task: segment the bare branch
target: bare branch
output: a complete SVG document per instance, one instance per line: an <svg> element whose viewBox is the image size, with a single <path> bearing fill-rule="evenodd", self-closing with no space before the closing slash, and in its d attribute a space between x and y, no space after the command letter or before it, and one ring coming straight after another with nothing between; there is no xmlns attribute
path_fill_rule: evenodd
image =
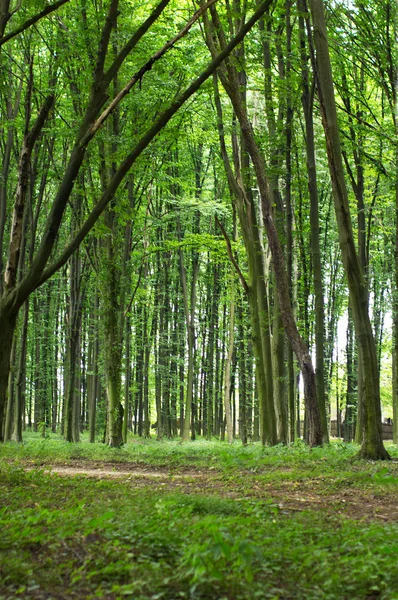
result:
<svg viewBox="0 0 398 600"><path fill-rule="evenodd" d="M237 273L244 289L246 294L249 295L250 292L250 288L242 272L236 259L233 254L230 240L228 235L225 229L222 224L219 220L217 216L215 218L217 226L219 227L226 242L227 250L229 258Z"/></svg>
<svg viewBox="0 0 398 600"><path fill-rule="evenodd" d="M123 318L125 318L127 314L130 310L134 300L140 284L142 278L143 270L143 265L141 265L139 271L139 276L131 298L130 301L123 314Z"/></svg>

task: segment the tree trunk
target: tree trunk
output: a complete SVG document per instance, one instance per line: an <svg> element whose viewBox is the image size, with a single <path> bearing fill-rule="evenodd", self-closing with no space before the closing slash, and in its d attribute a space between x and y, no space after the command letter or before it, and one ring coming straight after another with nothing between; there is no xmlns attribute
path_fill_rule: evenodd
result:
<svg viewBox="0 0 398 600"><path fill-rule="evenodd" d="M313 65L316 70L317 84L327 148L329 167L331 177L341 252L348 283L358 346L358 354L364 380L363 417L363 437L360 456L365 459L381 460L390 458L382 442L380 387L376 348L368 311L368 293L355 245L351 224L350 211L344 173L340 142L331 66L329 52L323 0L311 0L311 12L314 29L314 44L317 54Z"/></svg>
<svg viewBox="0 0 398 600"><path fill-rule="evenodd" d="M27 341L29 310L29 300L27 300L24 305L23 312L23 318L21 334L20 349L16 382L16 390L14 414L14 426L12 439L18 443L22 442L23 409L24 408L25 392L26 387L25 383L26 367Z"/></svg>
<svg viewBox="0 0 398 600"><path fill-rule="evenodd" d="M229 330L228 351L225 363L224 388L224 405L226 421L227 439L230 444L233 442L233 429L230 398L231 396L231 369L234 347L235 308L234 291L232 286L231 293L231 297L229 315Z"/></svg>
<svg viewBox="0 0 398 600"><path fill-rule="evenodd" d="M249 162L244 138L239 158L237 136L233 135L234 162L236 173L233 173L226 149L221 105L216 78L214 78L215 101L217 110L220 142L222 157L230 188L236 202L236 207L247 255L249 276L248 282L239 274L249 301L258 398L259 402L259 420L262 444L268 443L272 445L277 443L276 419L273 395L272 364L271 351L267 286L265 282L265 263L264 250L261 239L262 235L261 219L259 217L260 210L255 203L248 178ZM242 169L245 173L246 186L244 183L239 165L242 161Z"/></svg>
<svg viewBox="0 0 398 600"><path fill-rule="evenodd" d="M395 171L395 237L394 260L394 275L393 298L393 369L392 373L393 377L392 385L393 399L393 440L395 444L398 444L398 142L397 140L395 151L396 170ZM396 136L398 141L398 122L396 122Z"/></svg>
<svg viewBox="0 0 398 600"><path fill-rule="evenodd" d="M242 134L246 141L248 151L252 159L260 194L264 224L273 261L273 266L280 308L284 327L299 364L303 376L305 401L309 417L309 442L311 446L322 445L322 429L316 393L315 373L308 350L297 329L289 296L289 288L283 251L278 236L272 213L271 191L265 173L265 169L262 157L254 137L253 131L245 109L241 101L239 90L234 74L230 67L229 76L225 83L226 90L230 98L240 125Z"/></svg>
<svg viewBox="0 0 398 600"><path fill-rule="evenodd" d="M302 103L305 121L305 137L308 183L308 189L310 201L310 219L311 233L310 242L313 271L313 275L315 302L315 336L316 358L316 377L317 395L322 425L324 444L329 442L326 408L324 364L324 301L322 277L322 270L320 244L319 209L317 177L315 154L315 144L313 118L313 105L314 87L310 91L305 34L305 23L302 15L305 11L305 2L298 0L298 8L301 14L299 18L301 51L302 89Z"/></svg>

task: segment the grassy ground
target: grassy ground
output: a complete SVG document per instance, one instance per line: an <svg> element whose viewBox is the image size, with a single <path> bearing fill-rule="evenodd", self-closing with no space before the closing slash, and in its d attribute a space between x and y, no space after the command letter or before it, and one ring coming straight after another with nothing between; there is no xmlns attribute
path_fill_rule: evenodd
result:
<svg viewBox="0 0 398 600"><path fill-rule="evenodd" d="M57 437L42 440L31 435L24 445L6 444L0 448L0 599L169 599L329 599L398 599L398 449L389 446L394 461L382 464L354 460L358 447L334 442L329 448L310 450L303 445L265 449L256 444L246 447L201 441L185 444L133 439L119 451L97 444L67 444Z"/></svg>

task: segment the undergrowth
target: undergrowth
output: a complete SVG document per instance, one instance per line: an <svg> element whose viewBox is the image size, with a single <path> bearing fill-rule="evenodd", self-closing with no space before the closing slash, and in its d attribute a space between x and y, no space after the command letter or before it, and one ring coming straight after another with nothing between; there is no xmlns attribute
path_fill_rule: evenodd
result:
<svg viewBox="0 0 398 600"><path fill-rule="evenodd" d="M133 440L122 449L116 450L83 442L77 445L66 444L59 438L40 439L31 436L24 445L5 444L0 449L0 599L108 599L161 600L305 599L311 600L398 599L398 525L349 519L336 511L308 510L286 511L269 496L233 495L235 491L270 483L276 488L286 482L322 486L326 506L329 495L344 487L356 493L365 488L371 492L395 494L398 490L398 465L392 461L388 466L355 460L356 446L335 443L327 448L310 450L302 444L264 449L255 443L246 447L201 441L184 445L168 441L161 442ZM134 479L110 480L50 475L42 470L49 464L85 464L89 461L101 462L111 467L121 463L166 470L172 474L196 471L216 474L226 493L204 489L199 493L161 487L153 482L138 486Z"/></svg>

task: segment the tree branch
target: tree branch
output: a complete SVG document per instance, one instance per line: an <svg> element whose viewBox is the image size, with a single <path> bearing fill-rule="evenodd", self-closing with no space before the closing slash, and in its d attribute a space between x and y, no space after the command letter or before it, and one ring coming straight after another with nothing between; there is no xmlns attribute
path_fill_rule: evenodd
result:
<svg viewBox="0 0 398 600"><path fill-rule="evenodd" d="M63 5L71 0L58 0L53 4L48 6L39 13L38 13L29 19L23 24L15 30L0 38L0 47L4 44L18 35L49 14L53 12Z"/></svg>
<svg viewBox="0 0 398 600"><path fill-rule="evenodd" d="M171 0L162 0L145 21L134 33L116 57L106 73L105 78L107 82L112 81L126 58L131 52L143 36L157 19L169 3Z"/></svg>
<svg viewBox="0 0 398 600"><path fill-rule="evenodd" d="M237 273L242 284L246 294L249 295L250 291L250 288L241 270L237 261L233 255L231 244L229 237L225 229L222 224L219 220L217 216L215 218L217 226L219 227L226 242L227 250L229 258L235 269Z"/></svg>

